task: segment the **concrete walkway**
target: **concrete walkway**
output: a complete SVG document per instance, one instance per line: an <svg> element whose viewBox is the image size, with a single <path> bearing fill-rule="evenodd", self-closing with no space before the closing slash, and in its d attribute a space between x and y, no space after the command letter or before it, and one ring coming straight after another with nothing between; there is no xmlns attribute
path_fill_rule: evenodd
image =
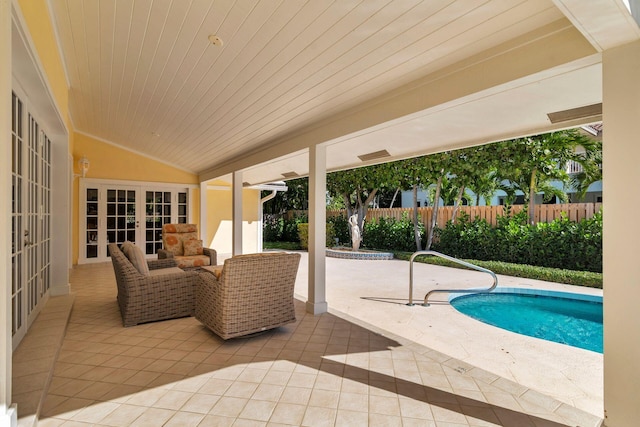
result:
<svg viewBox="0 0 640 427"><path fill-rule="evenodd" d="M380 261L350 260L327 258L326 275L327 288L326 293L330 312L359 321L408 339L518 383L523 387L535 390L599 417L603 417L603 355L589 351L521 335L484 324L458 312L448 304L446 294L437 294L429 307L408 306L409 262L400 260ZM437 288L466 288L490 286L490 277L482 273L415 263L414 298L420 302L429 290ZM499 286L533 288L602 295L601 290L505 276L499 276ZM296 284L296 296L306 302L308 287L308 257L304 252Z"/></svg>

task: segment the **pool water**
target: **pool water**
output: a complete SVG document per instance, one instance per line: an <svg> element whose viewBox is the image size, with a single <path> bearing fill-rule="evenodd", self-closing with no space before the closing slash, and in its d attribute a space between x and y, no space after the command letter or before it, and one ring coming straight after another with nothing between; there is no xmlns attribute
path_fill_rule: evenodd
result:
<svg viewBox="0 0 640 427"><path fill-rule="evenodd" d="M521 334L569 345L601 353L603 352L603 324L602 303L597 301L575 299L542 295L519 293L507 293L494 292L490 293L465 295L451 299L451 305L461 312L469 316L488 324Z"/></svg>

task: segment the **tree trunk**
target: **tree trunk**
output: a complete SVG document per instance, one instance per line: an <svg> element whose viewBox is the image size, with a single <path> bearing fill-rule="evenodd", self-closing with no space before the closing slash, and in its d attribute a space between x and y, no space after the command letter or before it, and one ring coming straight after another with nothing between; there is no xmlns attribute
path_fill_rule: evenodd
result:
<svg viewBox="0 0 640 427"><path fill-rule="evenodd" d="M413 212L412 217L414 229L414 234L416 246L416 251L421 251L422 249L420 234L418 223L417 199L418 187L414 183L413 188Z"/></svg>
<svg viewBox="0 0 640 427"><path fill-rule="evenodd" d="M454 204L454 208L452 214L451 222L454 223L456 222L456 218L461 202L465 189L465 185L461 186L456 197L456 199Z"/></svg>
<svg viewBox="0 0 640 427"><path fill-rule="evenodd" d="M536 186L536 182L535 180L537 172L537 168L532 171L529 189L528 212L529 220L529 224L535 224L535 204Z"/></svg>
<svg viewBox="0 0 640 427"><path fill-rule="evenodd" d="M398 187L395 192L391 202L389 208L393 208L396 198L400 190Z"/></svg>
<svg viewBox="0 0 640 427"><path fill-rule="evenodd" d="M351 202L348 194L344 193L342 195L345 206L345 207L347 214L347 221L353 214L353 207L351 206ZM348 227L349 236L351 242L352 236L352 232L351 227Z"/></svg>
<svg viewBox="0 0 640 427"><path fill-rule="evenodd" d="M426 245L426 250L430 250L432 244L434 232L437 222L437 217L439 205L440 193L442 182L442 175L440 175L437 181L435 194L433 204L433 208L431 225L428 234Z"/></svg>

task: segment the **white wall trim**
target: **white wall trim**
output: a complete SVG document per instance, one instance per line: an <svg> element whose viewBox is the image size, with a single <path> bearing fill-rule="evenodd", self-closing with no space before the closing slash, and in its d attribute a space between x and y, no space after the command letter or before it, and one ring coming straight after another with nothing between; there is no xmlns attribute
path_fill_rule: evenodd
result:
<svg viewBox="0 0 640 427"><path fill-rule="evenodd" d="M79 177L79 183L83 183L87 186L92 185L120 185L141 186L157 188L179 188L196 189L200 187L196 184L167 183L161 182L138 181L132 180L101 179L99 178L85 178Z"/></svg>

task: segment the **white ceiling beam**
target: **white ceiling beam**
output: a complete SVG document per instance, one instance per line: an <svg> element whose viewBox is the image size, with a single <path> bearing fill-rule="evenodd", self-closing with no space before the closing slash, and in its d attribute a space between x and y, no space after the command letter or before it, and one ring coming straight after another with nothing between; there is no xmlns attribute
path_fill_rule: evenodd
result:
<svg viewBox="0 0 640 427"><path fill-rule="evenodd" d="M640 39L640 28L622 0L590 0L586 2L582 0L552 0L558 8L599 52Z"/></svg>

